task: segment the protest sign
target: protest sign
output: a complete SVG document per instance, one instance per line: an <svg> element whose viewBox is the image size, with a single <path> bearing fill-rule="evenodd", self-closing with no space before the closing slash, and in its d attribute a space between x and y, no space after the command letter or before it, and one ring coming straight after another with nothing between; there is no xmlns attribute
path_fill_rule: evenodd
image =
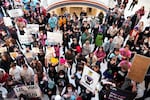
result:
<svg viewBox="0 0 150 100"><path fill-rule="evenodd" d="M27 32L28 33L33 34L37 34L39 31L39 25L37 24L27 24L26 28Z"/></svg>
<svg viewBox="0 0 150 100"><path fill-rule="evenodd" d="M10 52L10 56L13 58L16 58L18 55L18 53L16 52Z"/></svg>
<svg viewBox="0 0 150 100"><path fill-rule="evenodd" d="M5 26L13 26L12 21L10 17L3 17L3 19Z"/></svg>
<svg viewBox="0 0 150 100"><path fill-rule="evenodd" d="M10 17L20 17L24 15L23 10L21 9L11 9L13 10L8 10L8 13Z"/></svg>
<svg viewBox="0 0 150 100"><path fill-rule="evenodd" d="M52 55L50 56L55 57L55 51L54 47L47 47L46 50L46 55Z"/></svg>
<svg viewBox="0 0 150 100"><path fill-rule="evenodd" d="M21 1L22 0L14 0L14 4L15 6L19 6L23 5Z"/></svg>
<svg viewBox="0 0 150 100"><path fill-rule="evenodd" d="M19 38L21 44L31 44L29 43L33 42L33 40L32 35L20 35Z"/></svg>
<svg viewBox="0 0 150 100"><path fill-rule="evenodd" d="M33 47L32 50L32 52L37 53L39 53L39 48L37 47Z"/></svg>
<svg viewBox="0 0 150 100"><path fill-rule="evenodd" d="M84 66L82 77L80 83L81 81L81 84L89 90L89 91L94 92L98 83L100 76L99 74L88 67L86 66Z"/></svg>
<svg viewBox="0 0 150 100"><path fill-rule="evenodd" d="M22 94L26 95L30 98L39 97L41 96L41 92L39 87L36 85L27 85L29 86L25 86L15 87L14 89L16 96L19 97L21 93Z"/></svg>
<svg viewBox="0 0 150 100"><path fill-rule="evenodd" d="M28 58L32 58L33 57L32 53L28 52L29 53L25 53L25 57Z"/></svg>
<svg viewBox="0 0 150 100"><path fill-rule="evenodd" d="M5 47L0 47L0 53L6 52L7 50L7 48Z"/></svg>
<svg viewBox="0 0 150 100"><path fill-rule="evenodd" d="M108 94L108 99L106 100L133 100L135 98L136 94L136 93L129 92L129 91L122 90L118 88L114 87L110 87L109 96Z"/></svg>
<svg viewBox="0 0 150 100"><path fill-rule="evenodd" d="M60 32L47 32L47 42L52 43L62 43L63 39L62 41L62 33Z"/></svg>
<svg viewBox="0 0 150 100"><path fill-rule="evenodd" d="M54 63L54 65L59 63L58 58L56 58L52 57L51 59L50 57L50 61L53 65Z"/></svg>
<svg viewBox="0 0 150 100"><path fill-rule="evenodd" d="M132 80L136 81L137 82L142 82L143 81L146 74L150 65L150 58L137 54L136 53L133 59L132 65L129 72L128 73L127 77Z"/></svg>

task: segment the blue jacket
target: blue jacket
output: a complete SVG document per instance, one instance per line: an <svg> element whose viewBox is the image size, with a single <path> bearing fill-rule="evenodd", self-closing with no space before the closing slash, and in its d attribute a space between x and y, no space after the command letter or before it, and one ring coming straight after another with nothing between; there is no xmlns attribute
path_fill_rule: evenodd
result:
<svg viewBox="0 0 150 100"><path fill-rule="evenodd" d="M57 19L54 15L53 17L49 18L48 22L51 28L55 28L57 24Z"/></svg>

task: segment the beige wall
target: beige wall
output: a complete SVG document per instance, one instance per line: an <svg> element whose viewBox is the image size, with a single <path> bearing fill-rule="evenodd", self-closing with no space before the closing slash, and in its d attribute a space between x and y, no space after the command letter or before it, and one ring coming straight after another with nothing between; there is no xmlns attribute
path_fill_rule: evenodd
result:
<svg viewBox="0 0 150 100"><path fill-rule="evenodd" d="M103 11L100 9L95 8L91 7L83 6L76 5L78 6L75 5L73 6L68 6L59 8L52 10L53 11L57 12L55 13L59 15L65 14L64 13L67 9L67 12L71 13L72 15L74 11L75 12L76 12L77 15L80 15L80 12L84 9L86 11L87 11L88 16L97 16L100 11ZM50 11L50 12L51 12L51 11Z"/></svg>
<svg viewBox="0 0 150 100"><path fill-rule="evenodd" d="M82 10L82 7L70 7L70 12L72 15L75 11L78 16Z"/></svg>

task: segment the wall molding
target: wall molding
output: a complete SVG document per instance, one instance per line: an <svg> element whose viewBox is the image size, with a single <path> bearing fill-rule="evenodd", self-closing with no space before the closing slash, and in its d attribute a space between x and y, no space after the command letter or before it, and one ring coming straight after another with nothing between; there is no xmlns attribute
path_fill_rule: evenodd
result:
<svg viewBox="0 0 150 100"><path fill-rule="evenodd" d="M81 5L82 7L82 5L96 8L101 9L106 12L108 9L108 7L100 3L92 1L84 0L63 0L65 1L61 1L53 4L48 5L47 10L48 11L52 10L56 8L61 7L72 5Z"/></svg>

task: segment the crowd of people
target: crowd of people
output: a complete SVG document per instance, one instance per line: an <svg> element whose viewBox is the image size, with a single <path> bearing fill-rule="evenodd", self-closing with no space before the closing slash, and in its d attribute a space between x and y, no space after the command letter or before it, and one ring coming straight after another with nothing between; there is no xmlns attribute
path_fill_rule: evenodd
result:
<svg viewBox="0 0 150 100"><path fill-rule="evenodd" d="M47 12L44 8L40 6L40 0L38 2L34 2L31 0L27 2L22 2L22 5L16 6L14 2L9 2L6 0L1 0L1 6L6 14L7 15L3 17L9 17L7 11L16 8L21 8L25 14L21 17L12 18L12 26L6 26L2 18L0 20L0 48L6 48L5 52L1 52L0 69L0 84L7 89L8 93L8 97L12 98L16 98L13 89L15 86L24 85L31 85L35 84L39 86L43 94L47 95L50 100L63 100L61 99L70 100L89 100L97 94L95 94L97 91L99 100L108 100L108 90L110 85L115 84L115 86L124 90L136 93L138 89L137 87L138 83L126 77L132 66L131 62L133 57L136 53L150 58L150 26L144 27L144 22L140 20L145 14L144 6L140 7L133 16L129 16L125 19L124 11L129 0L118 0L119 4L114 7L107 10L106 17L102 11L97 16L90 18L85 10L81 11L80 15L77 15L75 11L73 14L66 12L62 15L57 15L54 11L51 13ZM82 76L83 70L86 65L100 75L99 81L98 83L102 85L102 89L97 88L94 93L93 93L81 84L80 81ZM39 24L39 32L35 34L32 34L32 42L28 44L22 44L18 36L27 34L24 28L26 28L27 24ZM62 32L62 43L49 43L47 39L48 32L55 32L54 35L58 31ZM145 91L143 96L141 97L142 99L148 97L149 92L148 88L150 76L145 76ZM107 63L107 69L103 72L100 70L103 69L102 63ZM107 85L102 82L102 80L106 80L112 83ZM133 8L136 3L132 3L129 9L134 9ZM33 48L37 48L40 50L37 52L33 51ZM10 54L15 52L16 57ZM28 100L28 97L22 96L23 98ZM63 53L61 56L61 48ZM74 79L74 83L70 81ZM135 2L138 0L132 0ZM26 55L30 53L32 55Z"/></svg>

